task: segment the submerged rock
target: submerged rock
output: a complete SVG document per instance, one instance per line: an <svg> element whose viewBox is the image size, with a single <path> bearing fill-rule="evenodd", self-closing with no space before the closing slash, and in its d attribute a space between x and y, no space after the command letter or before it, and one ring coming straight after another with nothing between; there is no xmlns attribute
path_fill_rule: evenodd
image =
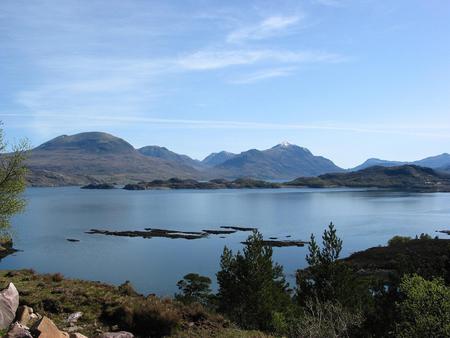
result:
<svg viewBox="0 0 450 338"><path fill-rule="evenodd" d="M17 309L19 305L19 294L14 284L13 283L9 283L8 287L0 291L0 329L7 329L11 324L15 318Z"/></svg>
<svg viewBox="0 0 450 338"><path fill-rule="evenodd" d="M257 228L251 227L232 226L221 226L220 228L226 229L230 229L238 231L252 231L257 230Z"/></svg>
<svg viewBox="0 0 450 338"><path fill-rule="evenodd" d="M207 233L199 232L187 232L170 230L158 229L150 229L143 231L112 231L106 230L92 229L85 233L92 234L98 234L114 236L133 237L151 238L156 237L160 237L176 239L188 239L188 240L204 238L209 235Z"/></svg>
<svg viewBox="0 0 450 338"><path fill-rule="evenodd" d="M288 240L263 240L262 243L267 246L274 247L290 247L294 246L299 247L303 247L304 245L310 243L306 241ZM243 241L245 242L240 242L245 245L250 244L247 241Z"/></svg>

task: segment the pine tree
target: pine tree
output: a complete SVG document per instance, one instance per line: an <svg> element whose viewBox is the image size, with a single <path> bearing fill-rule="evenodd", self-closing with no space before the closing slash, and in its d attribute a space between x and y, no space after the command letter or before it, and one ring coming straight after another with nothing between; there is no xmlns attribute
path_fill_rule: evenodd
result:
<svg viewBox="0 0 450 338"><path fill-rule="evenodd" d="M232 251L225 247L221 259L221 270L216 274L219 286L218 296L219 310L245 328L272 330L272 321L274 314L282 313L289 307L290 299L288 288L283 272L283 268L272 260L273 249L263 244L262 235L256 231L247 239L247 244L243 251L233 255Z"/></svg>

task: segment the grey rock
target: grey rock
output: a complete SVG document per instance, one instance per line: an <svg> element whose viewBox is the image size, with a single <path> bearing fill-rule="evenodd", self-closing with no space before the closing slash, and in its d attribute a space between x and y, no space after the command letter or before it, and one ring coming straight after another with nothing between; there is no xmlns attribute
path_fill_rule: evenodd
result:
<svg viewBox="0 0 450 338"><path fill-rule="evenodd" d="M19 294L16 288L13 283L10 283L7 288L0 291L0 329L7 329L11 324L15 318L17 309L19 304Z"/></svg>
<svg viewBox="0 0 450 338"><path fill-rule="evenodd" d="M3 337L8 338L32 338L32 336L29 330L26 326L19 323L20 322L15 322L15 323L11 325L10 329L6 335Z"/></svg>
<svg viewBox="0 0 450 338"><path fill-rule="evenodd" d="M82 312L76 312L71 314L70 314L67 319L67 322L72 325L73 324L77 322L79 318L81 318L83 314Z"/></svg>

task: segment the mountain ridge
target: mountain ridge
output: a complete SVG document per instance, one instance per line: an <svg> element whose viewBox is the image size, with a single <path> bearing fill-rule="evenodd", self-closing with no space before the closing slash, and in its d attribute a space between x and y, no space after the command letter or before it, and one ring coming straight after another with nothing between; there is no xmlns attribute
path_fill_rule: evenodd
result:
<svg viewBox="0 0 450 338"><path fill-rule="evenodd" d="M46 186L69 185L83 185L91 183L117 183L122 184L159 179L168 179L172 178L204 180L245 178L288 181L300 177L313 177L329 173L350 172L337 166L330 160L322 156L316 156L309 149L284 142L265 150L251 149L237 154L224 151L210 154L201 161L193 159L186 155L179 154L161 146L147 146L136 149L125 140L110 134L101 132L86 132L72 135L60 135L34 148L30 153L26 163L29 169L28 181L31 185ZM433 169L450 171L450 155L446 153L413 162L428 165L441 166ZM364 162L366 166L380 165L385 167L404 165L399 161L388 161L372 158Z"/></svg>
<svg viewBox="0 0 450 338"><path fill-rule="evenodd" d="M414 161L394 161L386 160L375 158L370 158L361 164L355 167L348 169L348 171L356 171L364 169L375 165L388 167L411 164L435 169L439 169L443 168L450 167L450 154L446 153L443 153L438 155L427 157L426 158Z"/></svg>

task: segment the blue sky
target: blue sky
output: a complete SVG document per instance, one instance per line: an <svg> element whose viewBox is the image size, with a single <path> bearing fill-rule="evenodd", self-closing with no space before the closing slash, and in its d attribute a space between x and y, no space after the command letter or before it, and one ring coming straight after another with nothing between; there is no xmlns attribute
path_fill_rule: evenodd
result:
<svg viewBox="0 0 450 338"><path fill-rule="evenodd" d="M313 153L326 156L342 167L354 166L369 157L402 160L411 160L450 151L450 0L357 0L237 1L62 0L0 0L0 116L8 139L29 138L33 146L59 135L95 130L108 132L124 138L137 147L155 143L199 159L218 149L239 152L250 148L265 149L285 140L309 148Z"/></svg>

